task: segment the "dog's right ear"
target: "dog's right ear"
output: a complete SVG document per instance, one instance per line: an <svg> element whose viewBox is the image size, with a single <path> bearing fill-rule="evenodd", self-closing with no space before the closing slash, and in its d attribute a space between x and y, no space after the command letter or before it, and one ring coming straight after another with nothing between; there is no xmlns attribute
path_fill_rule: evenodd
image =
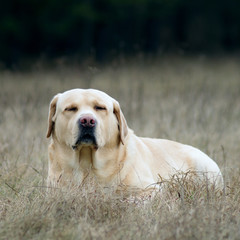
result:
<svg viewBox="0 0 240 240"><path fill-rule="evenodd" d="M57 94L52 100L49 107L48 122L47 136L45 137L49 138L51 135L53 130L55 119L56 110L58 98L59 98L59 94Z"/></svg>
<svg viewBox="0 0 240 240"><path fill-rule="evenodd" d="M115 100L114 100L113 104L114 110L113 108L113 113L115 114L118 121L119 132L120 136L120 140L123 145L124 145L126 136L128 135L128 128L126 120L121 110L119 103Z"/></svg>

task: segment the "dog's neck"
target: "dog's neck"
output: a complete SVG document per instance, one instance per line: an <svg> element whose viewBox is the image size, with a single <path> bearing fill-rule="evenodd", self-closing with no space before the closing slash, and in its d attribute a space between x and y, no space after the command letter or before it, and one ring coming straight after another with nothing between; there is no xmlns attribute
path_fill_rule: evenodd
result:
<svg viewBox="0 0 240 240"><path fill-rule="evenodd" d="M59 166L64 172L68 169L68 172L75 172L74 176L78 172L78 176L83 180L84 177L90 173L96 176L100 180L101 178L103 185L111 183L116 181L116 175L119 179L119 175L124 164L124 160L126 157L126 150L125 145L119 142L118 146L112 147L113 146L99 148L97 149L93 147L89 146L80 146L74 150L69 146L65 144L61 143L53 136L53 149L52 147L54 157ZM56 155L56 153L60 153Z"/></svg>
<svg viewBox="0 0 240 240"><path fill-rule="evenodd" d="M92 156L92 166L93 166L92 170L97 177L103 181L102 183L105 184L111 184L114 179L118 176L119 177L120 172L123 167L126 151L125 146L124 146L120 143L117 147L113 148L109 148L103 147L105 148L99 148Z"/></svg>

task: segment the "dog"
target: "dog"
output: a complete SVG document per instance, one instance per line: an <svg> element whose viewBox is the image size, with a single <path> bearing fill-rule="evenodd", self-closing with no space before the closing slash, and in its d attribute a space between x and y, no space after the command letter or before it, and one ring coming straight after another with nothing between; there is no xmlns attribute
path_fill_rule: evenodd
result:
<svg viewBox="0 0 240 240"><path fill-rule="evenodd" d="M217 164L209 157L198 149L191 146L168 140L138 137L134 133L128 126L119 104L117 101L102 91L91 89L74 89L55 95L51 102L49 109L47 138L51 137L51 141L48 149L49 159L48 180L48 186L65 186L68 184L74 184L80 186L87 178L90 175L94 176L101 185L106 186L116 186L116 188L128 190L133 189L146 189L151 188L162 179L169 179L178 172L186 172L190 171L194 172L194 177L201 178L206 177L209 183L214 184L218 187L223 187L223 180L221 172Z"/></svg>

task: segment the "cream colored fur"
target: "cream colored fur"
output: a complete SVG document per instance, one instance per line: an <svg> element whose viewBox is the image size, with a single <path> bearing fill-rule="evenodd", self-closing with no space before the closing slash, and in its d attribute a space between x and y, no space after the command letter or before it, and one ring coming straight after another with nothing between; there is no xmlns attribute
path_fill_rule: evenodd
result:
<svg viewBox="0 0 240 240"><path fill-rule="evenodd" d="M152 188L161 179L168 179L174 174L179 171L184 172L193 171L197 177L202 178L203 174L211 183L216 183L217 187L222 187L223 181L222 176L219 168L215 162L205 154L199 150L193 147L168 140L147 138L142 138L135 135L128 127L125 119L118 102L103 92L91 89L74 89L57 95L53 99L50 104L47 137L51 137L51 141L49 147L49 161L48 182L49 186L54 186L58 185L63 186L69 183L76 185L80 185L91 175L95 177L99 183L105 186L115 186L119 189L131 189L135 188L140 189ZM80 132L78 124L80 117L87 114L97 120L95 133L97 146L89 144L81 144L72 149ZM99 111L98 106L104 108Z"/></svg>

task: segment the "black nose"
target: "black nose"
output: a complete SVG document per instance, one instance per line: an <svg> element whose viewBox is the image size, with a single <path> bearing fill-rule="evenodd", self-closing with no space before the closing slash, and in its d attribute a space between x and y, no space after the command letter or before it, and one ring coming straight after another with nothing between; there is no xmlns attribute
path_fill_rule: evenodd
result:
<svg viewBox="0 0 240 240"><path fill-rule="evenodd" d="M96 124L96 120L92 117L94 116L89 115L85 115L83 116L79 119L79 121L81 126L86 127L91 127L91 128L95 126Z"/></svg>

